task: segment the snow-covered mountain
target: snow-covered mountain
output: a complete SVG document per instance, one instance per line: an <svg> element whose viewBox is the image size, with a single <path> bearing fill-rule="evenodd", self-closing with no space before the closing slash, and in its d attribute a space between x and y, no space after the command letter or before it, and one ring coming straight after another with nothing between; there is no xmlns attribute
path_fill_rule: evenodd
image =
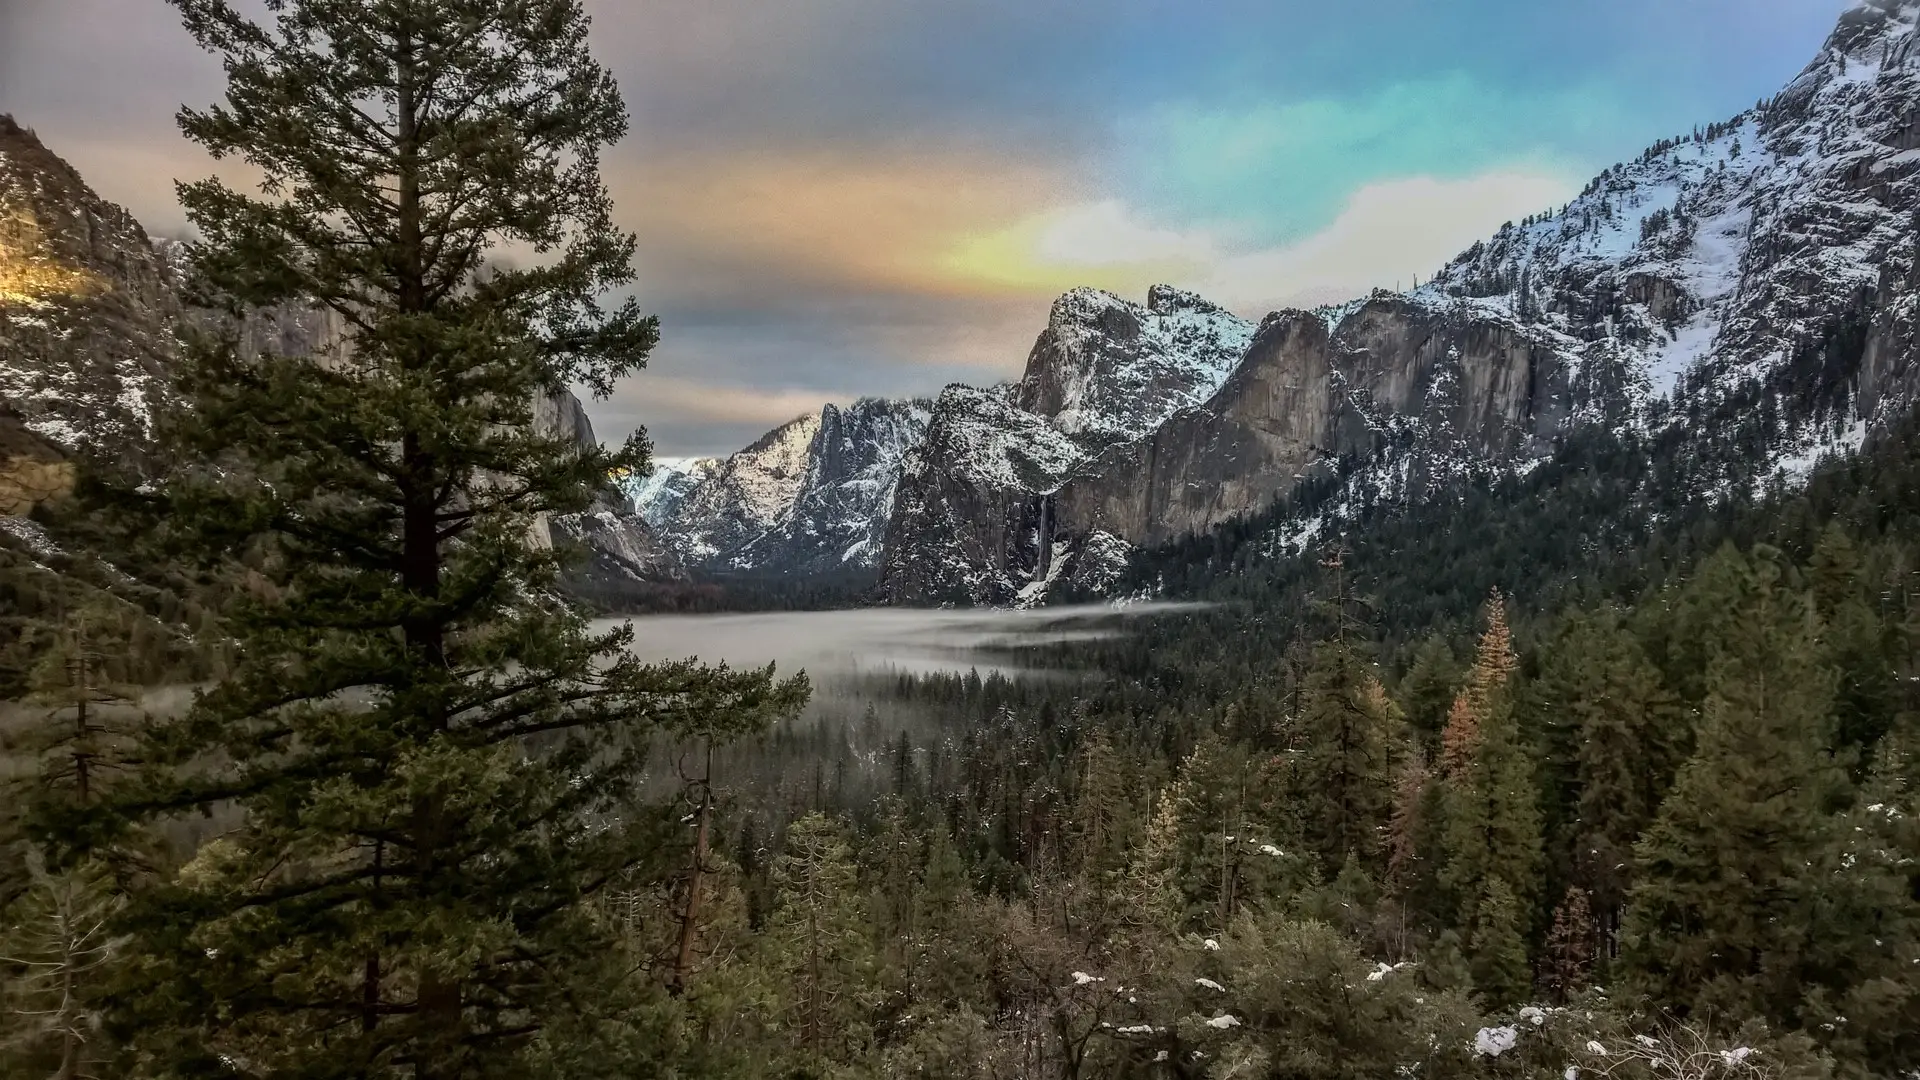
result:
<svg viewBox="0 0 1920 1080"><path fill-rule="evenodd" d="M1920 0L1865 0L1843 15L1817 58L1781 93L1739 116L1655 145L1637 159L1607 169L1568 205L1507 227L1462 254L1421 287L1315 311L1273 312L1257 328L1183 291L1156 286L1144 307L1092 289L1074 290L1058 300L1017 384L995 388L948 387L933 405L924 437L904 455L881 564L881 592L894 602L1032 602L1063 581L1092 589L1113 578L1131 545L1160 543L1272 505L1307 478L1338 474L1351 503L1421 499L1464 479L1529 467L1578 430L1633 425L1682 461L1679 480L1700 498L1854 447L1920 398L1915 217L1920 211ZM1302 541L1326 523L1300 521L1289 532Z"/></svg>
<svg viewBox="0 0 1920 1080"><path fill-rule="evenodd" d="M1254 326L1192 294L1156 285L1144 306L1095 289L1074 289L1057 300L1019 383L987 389L951 385L933 402L866 399L791 422L717 465L682 495L663 481L672 510L653 518L683 558L710 571L778 575L885 569L888 582L901 580L889 553L923 550L937 529L965 555L944 554L921 569L937 575L958 564L985 575L976 591L983 602L1014 593L1028 583L994 567L1011 566L1003 550L1005 519L1036 493L1057 487L1080 464L1110 446L1150 434L1176 412L1204 403L1234 368L1252 339ZM917 510L901 516L904 497Z"/></svg>
<svg viewBox="0 0 1920 1080"><path fill-rule="evenodd" d="M867 398L843 408L829 404L822 409L807 454L807 468L794 499L771 528L731 555L731 565L739 569L775 568L790 574L872 569L885 548L887 526L906 453L923 439L929 422L930 404L923 400L894 400Z"/></svg>
<svg viewBox="0 0 1920 1080"><path fill-rule="evenodd" d="M669 521L689 494L717 471L722 459L710 458L657 458L652 461L652 470L644 476L629 479L624 486L638 513L649 525L657 528Z"/></svg>
<svg viewBox="0 0 1920 1080"><path fill-rule="evenodd" d="M665 463L656 473L632 486L643 512L687 563L714 572L772 576L872 569L879 559L904 455L924 437L931 405L927 401L865 398L844 407L828 404L819 413L796 418L730 457Z"/></svg>
<svg viewBox="0 0 1920 1080"><path fill-rule="evenodd" d="M1091 287L1072 290L1054 302L1047 327L1035 344L1013 400L1019 408L1051 419L1054 429L1076 436L1103 439L1137 438L1152 431L1175 411L1204 403L1240 361L1252 339L1252 325L1193 294L1160 284L1151 288L1145 308Z"/></svg>
<svg viewBox="0 0 1920 1080"><path fill-rule="evenodd" d="M1463 481L1527 469L1583 433L1637 431L1684 497L1705 499L1857 445L1920 401L1920 48L1920 0L1863 0L1843 15L1815 60L1777 96L1606 169L1567 205L1501 228L1409 292L1378 292L1332 308L1271 312L1256 325L1178 289L1156 285L1143 304L1082 288L1056 300L1018 382L987 388L949 386L933 401L864 400L790 421L729 458L665 462L573 527L589 538L611 573L644 575L682 566L718 575L871 574L881 596L898 603L1029 604L1061 588L1096 591L1115 580L1133 548L1174 540L1289 499L1304 479L1334 483L1337 495L1281 530L1289 546L1312 539L1346 508L1421 500ZM180 310L166 258L137 228L10 123L0 125L0 187L10 183L29 216L0 217L0 240L17 282L0 277L0 351L41 356L36 365L0 358L0 388L18 415L0 418L35 485L54 474L46 448L77 438L137 448L146 410L166 388L167 328ZM326 332L298 311L261 319L244 336L278 348ZM82 324L113 350L63 350ZM584 430L584 413L555 402L555 419Z"/></svg>

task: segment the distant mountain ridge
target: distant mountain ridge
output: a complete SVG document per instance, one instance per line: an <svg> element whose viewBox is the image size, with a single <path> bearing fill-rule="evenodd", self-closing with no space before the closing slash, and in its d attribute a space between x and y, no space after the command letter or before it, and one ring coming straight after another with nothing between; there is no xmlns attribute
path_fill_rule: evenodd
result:
<svg viewBox="0 0 1920 1080"><path fill-rule="evenodd" d="M1779 94L1736 117L1654 145L1637 159L1605 170L1565 207L1503 228L1406 293L1379 292L1333 308L1272 312L1256 327L1185 291L1156 285L1142 306L1094 289L1076 289L1058 299L1017 383L995 388L948 387L930 406L923 436L906 448L876 561L878 594L892 603L1036 603L1061 587L1096 593L1117 579L1132 548L1169 542L1284 501L1303 480L1338 477L1346 495L1285 531L1295 548L1326 532L1341 505L1427 499L1460 482L1528 468L1578 431L1633 426L1673 453L1676 481L1703 500L1770 474L1800 475L1819 454L1847 452L1911 408L1920 392L1915 365L1920 227L1920 0L1864 0L1842 15L1817 58ZM722 560L733 570L800 574L818 565L787 560L779 545L737 545ZM718 499L683 503L669 536L731 511ZM794 498L785 514L788 534L814 519Z"/></svg>

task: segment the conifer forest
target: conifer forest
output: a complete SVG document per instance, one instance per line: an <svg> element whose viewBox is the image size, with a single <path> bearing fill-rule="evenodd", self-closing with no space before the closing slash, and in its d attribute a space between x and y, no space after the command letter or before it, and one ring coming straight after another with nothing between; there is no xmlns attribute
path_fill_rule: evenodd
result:
<svg viewBox="0 0 1920 1080"><path fill-rule="evenodd" d="M650 104L616 82L600 27L634 15L580 0L152 0L221 73L216 95L185 101L175 135L223 167L174 187L184 238L155 241L28 129L0 116L0 1076L62 1080L884 1080L1855 1080L1920 1077L1920 4L1857 0L1800 78L1738 118L1655 143L1555 209L1509 224L1409 290L1249 321L1172 285L1137 303L1081 287L1058 299L1020 382L821 408L724 459L666 459L643 430L601 441L585 416L648 386L676 328L649 313L650 236L623 223L629 188L608 160ZM979 644L923 671L651 657L626 619L879 608L1025 610L1043 634Z"/></svg>

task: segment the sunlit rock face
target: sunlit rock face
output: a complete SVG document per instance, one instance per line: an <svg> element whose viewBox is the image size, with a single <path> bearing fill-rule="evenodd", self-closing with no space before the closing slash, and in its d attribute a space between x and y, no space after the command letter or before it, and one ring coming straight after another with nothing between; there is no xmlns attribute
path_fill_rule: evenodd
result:
<svg viewBox="0 0 1920 1080"><path fill-rule="evenodd" d="M25 517L38 505L70 492L75 482L75 469L59 449L27 428L16 413L0 402L0 517Z"/></svg>
<svg viewBox="0 0 1920 1080"><path fill-rule="evenodd" d="M123 210L97 197L74 170L8 117L0 116L0 393L31 432L69 451L85 446L123 456L141 457L150 433L152 412L169 391L168 373L177 344L172 329L181 309L166 265L136 221Z"/></svg>

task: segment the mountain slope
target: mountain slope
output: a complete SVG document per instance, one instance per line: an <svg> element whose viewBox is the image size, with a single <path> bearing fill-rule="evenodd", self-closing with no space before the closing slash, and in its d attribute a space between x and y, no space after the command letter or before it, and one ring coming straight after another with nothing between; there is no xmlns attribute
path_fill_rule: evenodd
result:
<svg viewBox="0 0 1920 1080"><path fill-rule="evenodd" d="M768 531L744 545L729 561L739 569L775 568L786 574L830 573L844 568L871 569L885 546L887 524L906 453L924 437L930 417L930 403L919 400L862 399L846 407L824 406L808 450L806 470L792 503Z"/></svg>
<svg viewBox="0 0 1920 1080"><path fill-rule="evenodd" d="M1251 340L1251 325L1197 296L1163 284L1151 288L1145 308L1106 292L1088 288L1074 289L1054 302L1048 326L1035 343L1013 401L1021 409L1051 419L1056 429L1081 438L1136 438L1151 432L1175 411L1204 403L1241 360Z"/></svg>
<svg viewBox="0 0 1920 1080"><path fill-rule="evenodd" d="M720 461L712 458L655 458L651 470L646 476L629 478L624 486L638 513L650 526L659 527L672 518L679 506L694 489L712 475Z"/></svg>

